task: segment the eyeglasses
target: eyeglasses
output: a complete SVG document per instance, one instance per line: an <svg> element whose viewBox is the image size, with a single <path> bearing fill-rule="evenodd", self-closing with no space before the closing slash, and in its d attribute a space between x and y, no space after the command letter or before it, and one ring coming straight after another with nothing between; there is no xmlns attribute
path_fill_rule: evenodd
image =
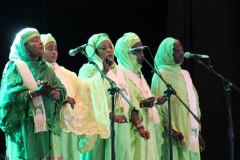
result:
<svg viewBox="0 0 240 160"><path fill-rule="evenodd" d="M180 53L180 51L184 52L184 48L180 47L178 48L173 48L174 52Z"/></svg>

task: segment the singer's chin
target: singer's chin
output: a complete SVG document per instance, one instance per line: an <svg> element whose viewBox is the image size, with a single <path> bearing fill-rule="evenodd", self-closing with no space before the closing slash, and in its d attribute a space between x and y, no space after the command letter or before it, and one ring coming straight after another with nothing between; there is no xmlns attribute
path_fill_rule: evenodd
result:
<svg viewBox="0 0 240 160"><path fill-rule="evenodd" d="M184 57L179 59L179 63L183 63L184 61Z"/></svg>

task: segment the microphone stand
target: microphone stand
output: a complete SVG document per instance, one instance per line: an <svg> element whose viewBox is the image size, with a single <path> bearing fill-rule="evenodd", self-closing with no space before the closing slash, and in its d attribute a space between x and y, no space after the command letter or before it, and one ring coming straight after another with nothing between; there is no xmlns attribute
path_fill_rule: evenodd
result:
<svg viewBox="0 0 240 160"><path fill-rule="evenodd" d="M157 71L147 60L140 52L137 52L151 68L153 72L157 74L160 79L166 84L167 89L168 90L164 91L164 95L167 97L168 103L168 115L169 113L168 119L169 123L168 127L169 131L168 130L169 142L170 158L170 160L173 160L173 156L172 141L172 131L171 114L171 109L170 98L172 94L176 96L177 98L185 107L191 114L194 118L199 124L201 123L197 116L193 113L181 99L177 94L175 90L173 89L171 85L166 82L160 73L160 72ZM150 53L150 50L149 51Z"/></svg>
<svg viewBox="0 0 240 160"><path fill-rule="evenodd" d="M111 94L112 108L111 126L111 148L112 150L111 155L112 155L111 159L114 160L115 160L115 144L114 146L115 142L115 137L114 120L114 112L115 108L114 101L114 94L117 92L125 99L131 108L135 109L135 108L127 98L122 94L121 90L117 87L115 82L113 81L107 76L102 71L94 61L89 61L89 63L94 65L101 74L102 77L108 80L111 86L112 87L108 89L108 93Z"/></svg>
<svg viewBox="0 0 240 160"><path fill-rule="evenodd" d="M225 87L224 85L224 90L227 96L226 97L228 108L228 112L229 128L229 138L230 156L230 160L234 160L234 129L232 120L231 105L231 87L232 87L239 92L240 92L240 89L235 85L233 83L226 79L221 75L214 71L212 66L208 66L202 62L200 58L196 58L196 61L200 64L204 66L206 68L212 73L223 80Z"/></svg>
<svg viewBox="0 0 240 160"><path fill-rule="evenodd" d="M95 67L100 73L102 77L108 80L111 86L112 87L108 89L108 93L111 94L112 109L111 126L111 159L114 160L116 159L115 148L115 136L114 119L114 112L115 108L114 101L114 95L117 91L118 92L121 94L119 91L118 87L115 85L115 81L114 83L110 78L106 76L95 62L91 60L90 59L87 55L86 51L84 50L82 50L81 53L86 56L90 64L94 65ZM124 95L123 97L125 98Z"/></svg>

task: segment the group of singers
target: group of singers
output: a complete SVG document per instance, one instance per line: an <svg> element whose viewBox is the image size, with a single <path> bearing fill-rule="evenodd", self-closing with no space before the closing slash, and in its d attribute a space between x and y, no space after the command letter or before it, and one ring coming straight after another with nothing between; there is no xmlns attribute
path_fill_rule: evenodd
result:
<svg viewBox="0 0 240 160"><path fill-rule="evenodd" d="M154 59L156 72L153 76L151 85L148 84L141 70L144 57L143 44L140 38L136 33L130 32L124 33L114 45L106 33L93 34L89 39L84 49L89 62L81 66L78 75L58 64L57 59L59 55L55 38L50 33L40 34L36 28L23 28L16 36L10 49L9 60L5 66L1 80L0 105L0 127L5 132L6 144L6 156L11 160L45 160L49 159L60 160L108 160L112 159L121 160L165 160L173 158L175 160L201 160L200 154L205 148L205 143L201 133L201 126L191 113L182 105L186 104L199 119L201 115L199 106L198 95L188 71L182 69L181 65L184 61L184 52L183 47L179 40L168 36L160 43ZM184 104L176 97L166 93L169 88L169 84L179 95ZM171 105L171 114L169 114L169 105ZM117 62L113 61L115 55ZM168 121L171 115L171 122Z"/></svg>

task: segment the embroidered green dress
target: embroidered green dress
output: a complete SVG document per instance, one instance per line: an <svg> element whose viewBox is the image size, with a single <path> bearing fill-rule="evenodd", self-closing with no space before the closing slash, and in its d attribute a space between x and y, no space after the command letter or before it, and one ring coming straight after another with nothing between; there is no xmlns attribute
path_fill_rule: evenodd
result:
<svg viewBox="0 0 240 160"><path fill-rule="evenodd" d="M51 144L50 141L50 134L58 135L60 127L59 115L60 107L63 101L58 102L51 98L42 96L46 114L47 121L48 131L44 132L34 133L33 108L33 103L31 99L28 94L28 89L24 85L22 79L14 62L12 61L7 64L4 70L1 84L0 105L0 116L1 128L6 134L7 151L7 155L11 157L21 157L25 159L29 159L42 158L50 155ZM59 85L61 89L62 96L64 97L65 93L65 89L50 67L42 60L38 62L31 62L27 63L36 80L47 80L52 86Z"/></svg>
<svg viewBox="0 0 240 160"><path fill-rule="evenodd" d="M66 90L49 65L48 66L41 56L38 61L32 61L29 55L26 51L23 40L23 35L28 37L32 35L39 35L39 33L32 29L27 29L26 33L18 34L11 48L10 61L6 65L4 69L1 81L0 102L0 127L5 132L6 138L6 148L7 146L6 154L11 160L26 159L30 160L39 159L50 156L53 157L56 155L51 155L52 144L57 144L59 139L60 127L59 115L60 107L65 100L66 94ZM45 107L45 111L47 127L47 131L34 133L34 130L33 101L30 97L28 88L23 84L23 80L14 61L12 61L18 59L24 61L29 68L36 82L39 80L43 80L48 82L52 86L58 85L63 98L59 101L55 101L53 98L41 96Z"/></svg>

